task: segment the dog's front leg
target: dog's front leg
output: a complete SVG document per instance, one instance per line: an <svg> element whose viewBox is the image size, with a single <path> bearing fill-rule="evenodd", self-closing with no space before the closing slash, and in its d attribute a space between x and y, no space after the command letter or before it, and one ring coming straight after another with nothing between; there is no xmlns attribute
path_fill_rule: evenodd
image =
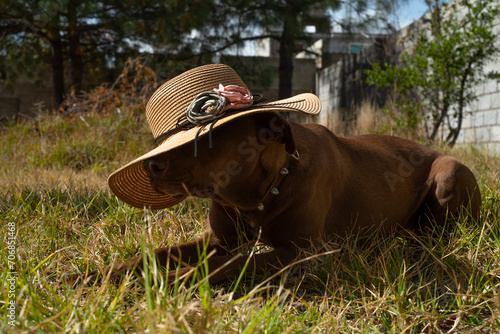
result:
<svg viewBox="0 0 500 334"><path fill-rule="evenodd" d="M199 258L201 254L209 254L215 251L216 256L229 256L228 250L236 248L239 243L238 235L239 231L236 227L237 216L236 212L232 209L225 208L216 203L212 203L207 223L207 230L202 236L195 240L184 244L155 249L154 254L155 260L159 268L170 270L178 269L181 265L180 274L187 272L199 262ZM86 276L81 275L75 280L80 281L84 280L86 285L92 284L100 279L109 273L111 281L118 282L122 278L131 273L138 277L142 277L144 266L144 255L140 254L135 257L122 263L116 264L107 270L102 272L98 270L91 272Z"/></svg>
<svg viewBox="0 0 500 334"><path fill-rule="evenodd" d="M154 254L154 259L158 267L173 270L179 267L188 267L196 265L198 263L200 255L204 253L208 254L214 251L218 254L226 255L227 251L219 245L219 242L211 232L206 232L199 238L193 241L184 244L155 249ZM140 254L135 257L124 262L115 265L103 272L96 270L89 273L85 279L85 285L92 284L108 274L112 282L118 282L124 277L131 273L140 278L144 270L144 254Z"/></svg>
<svg viewBox="0 0 500 334"><path fill-rule="evenodd" d="M251 274L264 274L272 271L276 271L284 267L295 259L297 254L294 246L289 248L277 248L270 252L249 256L245 256L241 254L234 256L212 256L207 259L208 267L208 272L206 274L211 284L217 283L238 277L242 272L246 275ZM173 283L179 276L189 277L195 272L189 268L183 268L180 272L173 270L168 273L168 279L169 283Z"/></svg>

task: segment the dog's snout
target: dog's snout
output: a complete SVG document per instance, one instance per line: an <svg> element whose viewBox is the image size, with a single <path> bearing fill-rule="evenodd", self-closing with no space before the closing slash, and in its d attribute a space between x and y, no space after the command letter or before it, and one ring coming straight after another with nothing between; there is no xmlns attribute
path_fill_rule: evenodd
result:
<svg viewBox="0 0 500 334"><path fill-rule="evenodd" d="M160 177L163 172L166 168L167 166L165 162L165 161L153 158L152 158L145 160L143 163L143 167L148 174L149 176L156 177Z"/></svg>

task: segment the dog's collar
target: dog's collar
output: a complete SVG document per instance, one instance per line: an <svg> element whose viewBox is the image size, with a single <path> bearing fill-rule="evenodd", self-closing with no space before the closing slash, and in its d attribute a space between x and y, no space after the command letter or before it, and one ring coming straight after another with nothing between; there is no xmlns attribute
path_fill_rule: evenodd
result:
<svg viewBox="0 0 500 334"><path fill-rule="evenodd" d="M298 151L294 151L296 152L290 156L288 153L283 167L281 167L277 176L275 176L273 180L266 190L266 193L259 204L258 204L256 209L262 212L269 203L274 198L280 194L279 187L285 176L289 174L290 157L294 158L295 160L299 160L300 157Z"/></svg>

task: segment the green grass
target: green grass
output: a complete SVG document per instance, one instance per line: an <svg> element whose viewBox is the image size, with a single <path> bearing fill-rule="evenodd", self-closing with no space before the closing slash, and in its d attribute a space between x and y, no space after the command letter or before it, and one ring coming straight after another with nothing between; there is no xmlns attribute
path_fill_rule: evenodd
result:
<svg viewBox="0 0 500 334"><path fill-rule="evenodd" d="M71 333L143 333L206 333L210 332L273 333L483 333L500 332L500 159L488 156L476 151L456 149L451 152L471 167L478 177L483 195L482 221L474 227L461 222L451 229L409 239L393 238L376 238L365 248L356 247L354 238L335 245L324 245L329 255L304 254L309 260L292 267L276 277L255 277L210 287L202 276L186 285L181 279L175 287L167 286L160 272L153 266L151 278L140 284L131 278L119 286L110 285L105 279L102 285L86 288L74 288L63 280L67 275L96 269L170 243L178 243L193 239L203 231L208 203L197 200L189 200L171 209L155 212L134 209L116 199L106 186L106 177L112 171L152 148L151 134L141 114L114 114L78 116L68 119L52 116L0 127L0 234L4 241L0 256L0 332ZM9 222L15 223L15 288L11 291L9 261ZM15 326L9 326L8 307L10 299L15 301Z"/></svg>

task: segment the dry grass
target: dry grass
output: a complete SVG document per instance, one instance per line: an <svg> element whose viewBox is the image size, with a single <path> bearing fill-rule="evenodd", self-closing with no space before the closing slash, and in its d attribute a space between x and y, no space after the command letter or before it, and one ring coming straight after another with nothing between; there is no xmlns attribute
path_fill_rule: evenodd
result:
<svg viewBox="0 0 500 334"><path fill-rule="evenodd" d="M453 150L478 175L484 199L481 222L473 227L460 222L450 231L442 231L408 240L397 238L374 238L371 244L363 248L356 247L356 240L346 240L336 245L325 245L325 251L332 251L329 255L317 256L306 254L310 259L285 271L275 278L258 277L210 287L202 278L188 285L166 286L162 274L153 268L152 279L139 286L129 279L117 288L105 282L101 286L74 289L60 280L67 274L85 272L163 245L191 240L203 230L208 203L191 199L169 210L154 212L134 209L118 201L105 186L108 173L153 147L149 131L141 114L117 113L64 119L56 116L0 127L0 217L1 221L0 234L5 241L9 241L9 222L15 223L15 276L10 275L8 246L3 247L1 253L0 332L81 333L143 333L218 333L225 332L264 333L491 333L500 331L500 186L499 181L500 159L469 150ZM15 302L15 327L9 324L8 301ZM370 128L373 118L358 119L359 130ZM9 287L14 277L14 291Z"/></svg>
<svg viewBox="0 0 500 334"><path fill-rule="evenodd" d="M332 112L325 125L338 136L347 136L378 133L383 133L392 135L391 119L379 109L378 109L370 102L365 101L355 108L353 115L347 118L342 112L338 111Z"/></svg>

